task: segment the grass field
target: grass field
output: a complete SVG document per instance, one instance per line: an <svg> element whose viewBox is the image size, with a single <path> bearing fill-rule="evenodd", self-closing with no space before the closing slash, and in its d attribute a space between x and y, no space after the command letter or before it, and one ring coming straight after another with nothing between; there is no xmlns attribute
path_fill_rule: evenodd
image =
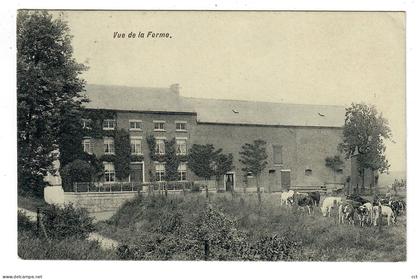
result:
<svg viewBox="0 0 420 279"><path fill-rule="evenodd" d="M272 255L262 258L254 257L231 256L230 251L238 241L253 242L257 243L251 249L265 245L264 255L271 249L269 245L274 245L273 236L286 237L287 243L296 243L296 248L290 250L287 258L274 257L279 260L320 261L406 261L406 216L399 216L396 225L384 226L381 232L375 227L361 227L344 224L338 225L337 218L326 218L321 215L319 208L315 208L314 214L309 216L299 210L279 206L280 195L267 194L263 195L262 206L258 204L256 195L248 194L213 194L208 203L203 195L195 194L184 196L156 197L152 198L146 197L136 199L125 204L114 216L110 221L101 222L96 225L98 232L105 236L116 240L128 247L133 246L141 256L133 259L202 259L201 245L193 245L197 251L194 258L179 247L178 242L201 241L201 236L187 233L195 229L195 222L199 228L211 228L203 232L213 244L211 252L220 254L210 259L237 260L244 260L273 259ZM221 214L222 221L215 219L216 224L202 224L199 218L208 218L201 213L206 211L210 206L213 213ZM224 242L223 233L228 238L232 237L232 242ZM282 245L290 245L278 242ZM213 231L216 236L212 236Z"/></svg>

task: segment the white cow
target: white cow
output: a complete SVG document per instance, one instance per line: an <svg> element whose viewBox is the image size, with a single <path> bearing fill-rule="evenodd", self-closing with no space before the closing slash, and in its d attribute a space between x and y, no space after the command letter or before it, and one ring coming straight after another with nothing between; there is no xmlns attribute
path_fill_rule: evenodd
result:
<svg viewBox="0 0 420 279"><path fill-rule="evenodd" d="M281 193L281 197L280 204L282 205L286 205L290 204L288 200L289 198L293 198L294 192L293 190L289 190L288 192L283 192Z"/></svg>
<svg viewBox="0 0 420 279"><path fill-rule="evenodd" d="M323 201L321 208L321 211L324 217L329 216L327 217L331 217L331 210L334 208L339 206L340 203L341 205L342 199L341 197L326 197Z"/></svg>
<svg viewBox="0 0 420 279"><path fill-rule="evenodd" d="M396 222L396 218L395 214L389 206L381 205L377 206L373 206L373 218L374 226L377 226L377 222L380 216L379 215L379 207L381 207L381 215L385 217L387 217L387 221L388 227L391 223L391 220L394 225Z"/></svg>

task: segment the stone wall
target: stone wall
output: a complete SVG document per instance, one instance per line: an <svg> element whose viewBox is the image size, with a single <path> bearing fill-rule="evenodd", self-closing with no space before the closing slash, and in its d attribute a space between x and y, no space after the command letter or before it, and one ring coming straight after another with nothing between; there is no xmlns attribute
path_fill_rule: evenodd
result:
<svg viewBox="0 0 420 279"><path fill-rule="evenodd" d="M84 192L82 193L64 192L64 203L71 203L78 207L86 208L90 213L115 212L127 201L134 198L139 194L136 192L128 192L92 193L93 192L88 193Z"/></svg>

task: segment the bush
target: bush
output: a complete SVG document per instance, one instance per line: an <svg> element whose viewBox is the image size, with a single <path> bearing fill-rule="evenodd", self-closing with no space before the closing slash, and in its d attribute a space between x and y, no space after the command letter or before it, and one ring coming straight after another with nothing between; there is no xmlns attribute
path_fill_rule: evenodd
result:
<svg viewBox="0 0 420 279"><path fill-rule="evenodd" d="M36 226L34 222L32 222L28 216L24 212L19 210L18 213L18 231L35 231Z"/></svg>
<svg viewBox="0 0 420 279"><path fill-rule="evenodd" d="M61 175L63 187L64 191L73 191L73 182L91 182L96 174L96 170L92 165L85 161L77 159L63 167L60 173Z"/></svg>
<svg viewBox="0 0 420 279"><path fill-rule="evenodd" d="M84 209L76 208L71 204L66 204L63 208L55 205L50 205L42 210L41 220L45 227L48 237L55 239L64 239L70 237L81 239L86 239L90 233L94 231L93 218L88 216L88 212Z"/></svg>

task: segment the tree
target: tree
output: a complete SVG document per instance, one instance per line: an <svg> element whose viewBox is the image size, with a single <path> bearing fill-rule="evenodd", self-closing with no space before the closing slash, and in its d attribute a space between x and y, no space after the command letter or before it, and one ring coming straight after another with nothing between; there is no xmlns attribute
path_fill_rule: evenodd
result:
<svg viewBox="0 0 420 279"><path fill-rule="evenodd" d="M84 82L78 75L87 68L83 65L77 63L72 57L71 37L67 23L60 19L55 19L45 11L19 11L17 17L17 109L18 131L17 135L18 147L18 184L20 192L29 192L40 196L44 185L43 178L51 168L53 159L52 152L67 140L57 140L67 131L63 122L63 112L74 112L78 110L83 102L87 101L81 93L84 88ZM66 120L80 121L76 116Z"/></svg>
<svg viewBox="0 0 420 279"><path fill-rule="evenodd" d="M221 178L225 174L233 169L233 155L229 153L230 154L225 154L221 153L222 149L218 149L221 151L219 153L215 154L215 165L214 174L220 186Z"/></svg>
<svg viewBox="0 0 420 279"><path fill-rule="evenodd" d="M165 174L166 178L164 178L168 181L174 181L178 180L178 168L180 161L176 153L176 141L174 137L173 139L169 141L165 141Z"/></svg>
<svg viewBox="0 0 420 279"><path fill-rule="evenodd" d="M116 132L115 137L115 174L118 180L122 180L127 178L130 174L130 166L131 158L130 160L131 152L130 137L128 131L121 129Z"/></svg>
<svg viewBox="0 0 420 279"><path fill-rule="evenodd" d="M87 162L82 160L76 159L62 168L61 172L62 182L63 187L65 191L73 191L73 182L91 182L94 178L96 171L94 167Z"/></svg>
<svg viewBox="0 0 420 279"><path fill-rule="evenodd" d="M211 144L202 145L198 144L194 144L191 148L188 153L188 166L196 175L205 179L205 180L209 180L214 174L214 159L215 149L213 145Z"/></svg>
<svg viewBox="0 0 420 279"><path fill-rule="evenodd" d="M385 153L386 148L384 142L385 139L391 139L392 135L388 122L382 115L377 113L376 106L364 104L353 104L350 107L346 108L345 119L345 123L343 133L343 142L339 146L339 150L344 153L346 160L357 155L358 170L362 178L362 188L364 188L364 174L366 169L369 169L373 171L385 172L391 167L386 158Z"/></svg>
<svg viewBox="0 0 420 279"><path fill-rule="evenodd" d="M265 168L267 164L266 160L268 156L266 152L266 142L260 139L257 139L252 144L246 143L242 145L242 149L240 153L241 156L240 161L244 166L241 170L246 174L251 173L256 178L257 190L260 202L261 202L260 197L259 177L262 172Z"/></svg>

